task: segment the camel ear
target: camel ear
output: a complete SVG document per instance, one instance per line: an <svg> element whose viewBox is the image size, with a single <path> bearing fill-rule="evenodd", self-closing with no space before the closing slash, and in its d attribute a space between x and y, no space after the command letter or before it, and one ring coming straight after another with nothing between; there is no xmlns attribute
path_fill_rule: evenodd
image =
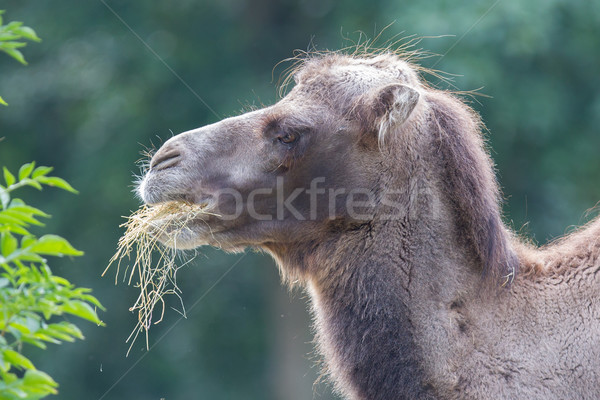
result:
<svg viewBox="0 0 600 400"><path fill-rule="evenodd" d="M373 107L377 118L382 123L392 125L398 125L404 123L408 118L417 104L420 96L416 90L408 86L401 84L390 84L378 90Z"/></svg>
<svg viewBox="0 0 600 400"><path fill-rule="evenodd" d="M418 91L406 85L398 83L393 83L366 93L351 110L352 115L361 125L364 140L378 142L381 149L389 132L395 128L402 125L409 117L418 103L420 95Z"/></svg>

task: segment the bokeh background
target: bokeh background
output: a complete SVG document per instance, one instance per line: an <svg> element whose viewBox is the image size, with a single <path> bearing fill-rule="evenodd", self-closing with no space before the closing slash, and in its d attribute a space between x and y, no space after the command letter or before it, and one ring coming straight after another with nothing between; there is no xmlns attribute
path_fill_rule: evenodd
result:
<svg viewBox="0 0 600 400"><path fill-rule="evenodd" d="M133 175L140 172L136 163L145 147L157 146L171 135L234 115L247 105L269 104L277 100L276 83L285 66L274 66L298 49L337 49L378 35L387 24L379 42L396 37L425 37L417 46L438 55L420 62L455 75L453 85L462 90L478 89L487 96L468 99L487 124L489 141L506 197L506 218L515 230L541 244L590 219L588 212L600 198L600 1L533 0L459 1L442 0L420 1L249 0L132 2L128 1L45 1L1 0L0 9L7 9L6 20L19 20L34 28L44 42L29 45L24 51L30 65L26 68L0 54L0 93L11 106L0 109L0 163L14 170L27 161L52 166L81 192L77 197L53 190L22 192L27 201L53 214L47 230L64 236L87 254L82 258L50 261L55 271L81 286L90 287L107 308L101 315L107 326L102 328L80 322L87 340L53 347L34 355L35 362L61 383L59 399L332 399L331 389L325 384L313 384L318 374L312 349L305 295L282 288L273 262L265 255L250 253L225 273L241 257L203 248L194 263L178 272L188 319L169 309L163 322L150 331L151 350L147 353L143 339L137 342L128 358L126 339L137 318L127 310L136 298L136 289L114 281L114 269L103 278L99 277L114 251L124 216L139 205L132 192Z"/></svg>

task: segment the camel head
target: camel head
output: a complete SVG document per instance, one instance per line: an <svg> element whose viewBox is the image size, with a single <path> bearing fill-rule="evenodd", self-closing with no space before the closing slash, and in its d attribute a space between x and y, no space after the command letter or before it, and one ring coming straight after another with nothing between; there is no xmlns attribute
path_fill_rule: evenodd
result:
<svg viewBox="0 0 600 400"><path fill-rule="evenodd" d="M207 244L233 250L249 246L285 245L310 240L331 231L349 229L370 222L377 212L377 205L383 201L380 180L386 156L381 150L382 130L407 123L419 100L419 80L408 64L395 57L381 56L362 60L336 54L305 61L293 75L295 86L287 95L274 105L180 134L167 141L155 154L139 187L140 197L150 205L174 200L206 205L207 213L187 226L178 239L177 247L190 248Z"/></svg>
<svg viewBox="0 0 600 400"><path fill-rule="evenodd" d="M437 224L447 224L481 269L492 271L494 276L514 276L517 261L500 216L499 193L490 159L484 149L479 120L475 113L452 95L433 89L422 83L416 72L418 68L394 54L354 56L329 53L304 59L292 74L296 86L276 104L175 136L166 142L155 154L139 187L139 195L148 204L176 201L205 205L207 212L195 219L179 234L176 246L183 249L207 244L234 251L250 246L268 251L283 265L291 252L310 254L318 244L338 235L381 221L430 218Z"/></svg>

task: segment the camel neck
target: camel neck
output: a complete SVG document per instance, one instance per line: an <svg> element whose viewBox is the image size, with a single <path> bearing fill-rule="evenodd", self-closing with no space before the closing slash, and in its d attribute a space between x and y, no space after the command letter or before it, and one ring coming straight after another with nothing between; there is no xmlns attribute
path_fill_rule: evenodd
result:
<svg viewBox="0 0 600 400"><path fill-rule="evenodd" d="M435 288L436 281L425 273L442 267L445 262L431 258L439 251L425 248L422 243L417 243L422 227L413 225L407 220L402 220L393 226L371 231L369 240L364 242L364 232L344 239L344 244L338 244L333 254L323 259L322 270L330 272L308 282L311 297L317 333L317 342L324 357L330 374L341 384L339 388L351 388L352 392L343 394L352 399L372 399L431 398L430 373L426 353L432 349L424 348L423 338L433 337L437 334L445 335L435 324L451 302L452 295L449 288ZM381 240L393 234L398 240L391 244L390 240ZM434 326L426 326L422 323L428 317ZM429 253L429 259L414 251Z"/></svg>
<svg viewBox="0 0 600 400"><path fill-rule="evenodd" d="M479 296L482 270L477 247L461 233L464 228L458 223L454 204L440 188L425 178L425 172L415 169L402 178L406 181L396 182L395 187L409 187L411 192L398 195L393 219L373 223L355 231L349 231L337 238L318 246L307 260L308 282L315 319L318 346L333 379L350 399L397 399L406 398L423 399L434 398L433 389L451 385L454 377L450 362L460 344L453 340L460 330L460 309Z"/></svg>

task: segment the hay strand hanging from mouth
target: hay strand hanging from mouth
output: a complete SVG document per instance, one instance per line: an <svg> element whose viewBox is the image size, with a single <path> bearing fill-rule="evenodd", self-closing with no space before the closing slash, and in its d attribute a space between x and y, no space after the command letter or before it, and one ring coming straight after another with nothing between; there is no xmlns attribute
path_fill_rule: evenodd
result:
<svg viewBox="0 0 600 400"><path fill-rule="evenodd" d="M139 335L144 332L146 339L146 346L149 350L148 332L151 326L162 321L165 309L165 304L163 297L167 295L174 295L178 297L181 303L181 313L185 317L185 311L176 279L177 270L191 260L179 266L175 263L177 252L177 238L186 229L190 222L198 218L202 214L206 214L205 205L199 205L180 202L170 202L152 206L145 205L131 214L121 226L126 228L125 232L118 242L117 250L103 274L116 262L117 268L115 279L115 285L118 279L122 261L128 265L122 279L129 285L133 284L140 289L138 297L130 311L138 313L138 322L127 340L130 344L128 354ZM160 312L158 317L154 315L156 306L160 304ZM165 246L161 242L167 242L170 247Z"/></svg>

